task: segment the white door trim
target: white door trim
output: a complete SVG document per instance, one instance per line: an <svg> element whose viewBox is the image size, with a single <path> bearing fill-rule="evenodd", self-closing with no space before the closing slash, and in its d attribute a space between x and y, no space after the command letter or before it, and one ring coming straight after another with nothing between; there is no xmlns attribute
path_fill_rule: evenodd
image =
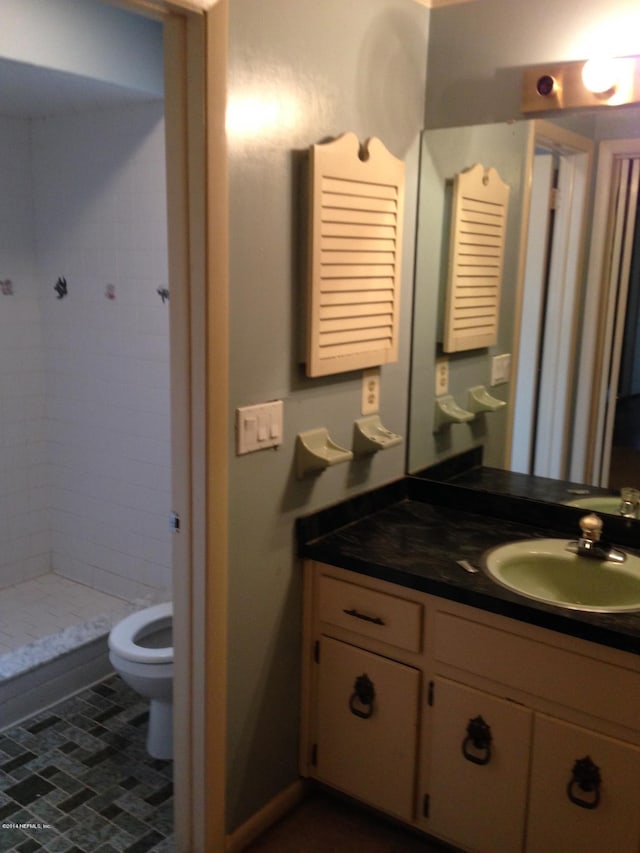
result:
<svg viewBox="0 0 640 853"><path fill-rule="evenodd" d="M590 170L590 155L583 152L570 151L558 153L559 173L558 198L551 255L543 353L541 361L541 390L539 399L534 474L566 480L567 453L572 425L572 411L577 321L580 307L580 291L582 240Z"/></svg>
<svg viewBox="0 0 640 853"><path fill-rule="evenodd" d="M609 305L610 309L612 346L604 353L600 382L601 407L598 422L601 441L597 443L598 485L608 487L617 399L617 393L624 335L627 300L629 290L633 243L638 199L638 186L640 171L640 160L625 158L621 176L618 204L616 210L614 248L608 285L610 292Z"/></svg>
<svg viewBox="0 0 640 853"><path fill-rule="evenodd" d="M177 849L196 853L221 853L225 849L226 797L227 544L228 448L228 221L226 126L228 0L105 0L137 13L161 18L165 36L165 98L171 311L171 372L173 509L180 516L180 532L174 536L173 565L174 639L174 816Z"/></svg>
<svg viewBox="0 0 640 853"><path fill-rule="evenodd" d="M536 120L532 125L533 142L527 158L528 186L523 208L523 225L517 305L513 352L519 354L520 340L526 319L522 316L524 308L524 271L526 264L527 242L527 230L530 226L530 213L531 185L535 145L558 153L569 165L571 176L568 187L570 195L565 232L568 255L564 254L559 267L564 276L557 286L562 297L557 307L562 313L561 328L555 330L556 339L555 350L563 360L564 378L562 382L554 382L549 406L554 425L554 446L546 453L550 472L544 476L564 476L564 472L557 471L559 466L565 467L564 457L570 423L570 399L572 386L576 379L575 341L578 327L579 291L583 268L582 261L586 229L585 202L587 190L590 184L594 145L593 141L544 120ZM507 458L510 462L514 442L515 406L512 407L507 446ZM516 355L514 375L527 368ZM550 367L552 375L558 374L556 363ZM539 251L540 247L536 245L531 251ZM536 473L543 473L536 465Z"/></svg>
<svg viewBox="0 0 640 853"><path fill-rule="evenodd" d="M611 213L611 193L616 158L640 156L640 139L603 140L599 145L594 207L587 280L580 360L580 374L577 378L577 390L575 423L584 425L584 430L575 434L570 475L573 480L597 484L600 475L602 441L604 424L600 415L606 390L602 386L603 369L607 360L607 342L613 333L612 294L603 278L610 249L609 224Z"/></svg>
<svg viewBox="0 0 640 853"><path fill-rule="evenodd" d="M532 443L535 429L536 402L538 382L538 372L529 367L538 362L543 318L543 292L548 252L548 223L549 205L553 176L553 158L550 152L534 154L530 186L529 225L526 237L527 245L538 245L538 252L527 252L522 295L521 319L517 363L520 367L515 376L515 387L513 417L513 436L509 469L521 473L530 473L532 454Z"/></svg>

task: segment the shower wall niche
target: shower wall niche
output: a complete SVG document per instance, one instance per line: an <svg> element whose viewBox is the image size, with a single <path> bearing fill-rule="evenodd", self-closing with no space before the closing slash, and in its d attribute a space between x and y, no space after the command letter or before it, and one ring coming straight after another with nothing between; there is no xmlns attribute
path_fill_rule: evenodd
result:
<svg viewBox="0 0 640 853"><path fill-rule="evenodd" d="M0 384L0 588L52 571L127 600L158 597L157 591L171 591L169 357L168 302L159 292L168 289L163 103L156 100L35 118L0 118Z"/></svg>

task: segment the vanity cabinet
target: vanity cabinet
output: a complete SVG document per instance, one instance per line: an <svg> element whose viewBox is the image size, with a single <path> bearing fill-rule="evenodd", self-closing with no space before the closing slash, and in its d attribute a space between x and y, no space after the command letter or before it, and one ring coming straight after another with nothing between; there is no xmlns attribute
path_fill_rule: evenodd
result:
<svg viewBox="0 0 640 853"><path fill-rule="evenodd" d="M640 752L637 747L538 713L535 720L526 844L526 850L532 853L546 853L553 848L568 853L600 850L634 852L638 850L640 835Z"/></svg>
<svg viewBox="0 0 640 853"><path fill-rule="evenodd" d="M314 587L312 608L314 625L310 642L312 672L309 684L313 709L310 733L303 750L308 757L310 775L325 783L408 822L414 819L415 773L420 711L421 671L412 663L422 644L422 604L337 578L334 573L314 572L309 582ZM393 779L390 785L389 768L393 768Z"/></svg>
<svg viewBox="0 0 640 853"><path fill-rule="evenodd" d="M640 657L355 573L310 561L305 564L305 599L301 775L319 780L461 849L486 853L540 853L559 849L564 853L636 853L640 848Z"/></svg>
<svg viewBox="0 0 640 853"><path fill-rule="evenodd" d="M602 850L637 851L640 834L640 751L632 745L533 711L525 707L443 679L435 679L432 737L429 831L471 850L540 853L557 850L567 853Z"/></svg>

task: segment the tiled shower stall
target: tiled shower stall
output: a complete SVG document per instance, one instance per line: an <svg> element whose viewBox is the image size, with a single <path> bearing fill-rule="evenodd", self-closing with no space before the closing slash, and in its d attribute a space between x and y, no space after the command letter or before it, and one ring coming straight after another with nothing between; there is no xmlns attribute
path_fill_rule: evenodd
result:
<svg viewBox="0 0 640 853"><path fill-rule="evenodd" d="M35 118L0 118L0 390L0 684L47 657L57 642L62 650L100 634L101 643L109 624L131 609L171 598L169 352L164 130L163 103L156 100ZM5 724L0 693L0 728Z"/></svg>

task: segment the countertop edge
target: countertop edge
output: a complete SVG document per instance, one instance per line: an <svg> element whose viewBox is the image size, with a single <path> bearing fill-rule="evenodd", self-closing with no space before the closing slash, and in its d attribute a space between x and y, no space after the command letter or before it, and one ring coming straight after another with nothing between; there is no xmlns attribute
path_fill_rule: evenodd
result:
<svg viewBox="0 0 640 853"><path fill-rule="evenodd" d="M391 526L384 517L390 511L409 512L412 504L425 504L439 508L438 492L432 489L415 491L410 483L397 481L377 491L298 520L296 527L298 557L323 563L492 613L632 654L640 654L640 612L630 626L623 626L620 614L597 614L557 607L527 599L503 589L478 589L475 575L467 575L462 569L450 579L425 571L415 572L392 564L390 559L377 560L365 543L358 555L352 541L349 549L342 547L340 539L348 536L361 521ZM487 526L504 523L500 511L497 516L485 515ZM516 506L513 516L520 525L524 507ZM444 493L444 504L448 513L456 511ZM547 528L552 530L558 526L552 521Z"/></svg>

